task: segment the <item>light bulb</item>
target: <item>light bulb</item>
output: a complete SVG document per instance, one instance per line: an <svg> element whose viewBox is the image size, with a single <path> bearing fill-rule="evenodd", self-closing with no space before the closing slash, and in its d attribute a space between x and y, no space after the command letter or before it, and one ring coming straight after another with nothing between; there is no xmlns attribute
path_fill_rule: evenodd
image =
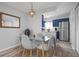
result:
<svg viewBox="0 0 79 59"><path fill-rule="evenodd" d="M32 9L33 10L29 11L29 15L32 16L34 16L36 12Z"/></svg>

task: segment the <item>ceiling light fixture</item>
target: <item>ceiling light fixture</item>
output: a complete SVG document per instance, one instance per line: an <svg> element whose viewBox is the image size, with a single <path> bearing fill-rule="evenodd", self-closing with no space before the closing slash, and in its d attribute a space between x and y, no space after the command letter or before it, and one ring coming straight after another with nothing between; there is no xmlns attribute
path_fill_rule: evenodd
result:
<svg viewBox="0 0 79 59"><path fill-rule="evenodd" d="M33 2L31 2L31 8L29 12L28 13L29 15L33 17L36 13L33 7Z"/></svg>

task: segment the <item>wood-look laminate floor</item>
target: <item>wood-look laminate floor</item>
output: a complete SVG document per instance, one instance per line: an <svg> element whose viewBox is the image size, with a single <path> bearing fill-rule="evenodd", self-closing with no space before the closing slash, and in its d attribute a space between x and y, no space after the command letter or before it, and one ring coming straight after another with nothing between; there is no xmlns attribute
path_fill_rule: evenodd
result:
<svg viewBox="0 0 79 59"><path fill-rule="evenodd" d="M48 51L49 57L79 57L78 53L72 49L71 44L69 42L59 41L58 41L55 49L53 48L52 48ZM33 56L36 56L36 49L34 49L33 52ZM41 57L42 55L41 50L39 50L39 54L38 57ZM29 55L29 50L27 54L27 55L25 54L27 53L23 54L28 57ZM46 51L45 53L45 58L46 56Z"/></svg>
<svg viewBox="0 0 79 59"><path fill-rule="evenodd" d="M48 52L48 57L79 57L78 53L71 48L71 44L69 42L59 41L58 41L55 49L53 48L51 48ZM27 50L27 54L25 50L24 55L22 55L23 50L24 52L23 48L18 49L18 47L16 48L11 50L11 52L7 53L6 53L3 55L2 56L0 52L0 56L3 57L30 57L29 54L29 50ZM37 57L36 52L37 49L34 49L32 53L33 53L31 57ZM41 50L38 49L39 51L38 57L42 57L42 53ZM45 52L45 58L46 56L46 50ZM9 51L10 51L10 50L9 49ZM13 51L13 52L12 53L12 51Z"/></svg>

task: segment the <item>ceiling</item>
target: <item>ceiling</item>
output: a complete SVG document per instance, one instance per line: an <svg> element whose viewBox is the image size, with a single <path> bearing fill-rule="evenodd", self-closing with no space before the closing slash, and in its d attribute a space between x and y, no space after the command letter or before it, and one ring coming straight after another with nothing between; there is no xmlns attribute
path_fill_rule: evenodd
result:
<svg viewBox="0 0 79 59"><path fill-rule="evenodd" d="M69 10L73 10L72 9L76 3L77 2L33 2L33 7L36 12L42 12L40 13L44 14L45 18L48 17L46 18L51 17L53 17L65 14L67 13L67 14L71 11ZM25 13L29 13L28 12L31 8L31 2L0 2L0 4L6 5L14 8Z"/></svg>
<svg viewBox="0 0 79 59"><path fill-rule="evenodd" d="M47 12L48 11L55 10L60 3L61 2L33 2L33 6L36 12L37 11L43 11ZM27 12L31 9L31 2L1 2L0 5L1 3L9 6L10 6L19 10L26 13Z"/></svg>
<svg viewBox="0 0 79 59"><path fill-rule="evenodd" d="M60 16L65 17L64 15L69 16L71 11L71 9L72 11L74 7L75 8L77 4L77 2L65 2L67 3L64 2L60 4L59 5L55 11L52 11L44 13L44 17L46 18L53 17L53 18L60 17Z"/></svg>

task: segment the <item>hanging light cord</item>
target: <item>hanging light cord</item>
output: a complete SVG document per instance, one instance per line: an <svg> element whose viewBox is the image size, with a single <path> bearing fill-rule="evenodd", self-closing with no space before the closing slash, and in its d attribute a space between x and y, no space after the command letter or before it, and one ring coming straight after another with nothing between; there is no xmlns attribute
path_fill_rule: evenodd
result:
<svg viewBox="0 0 79 59"><path fill-rule="evenodd" d="M34 16L36 13L33 8L33 2L31 2L31 10L29 11L29 15L32 16Z"/></svg>
<svg viewBox="0 0 79 59"><path fill-rule="evenodd" d="M33 2L31 2L31 11L33 8Z"/></svg>

